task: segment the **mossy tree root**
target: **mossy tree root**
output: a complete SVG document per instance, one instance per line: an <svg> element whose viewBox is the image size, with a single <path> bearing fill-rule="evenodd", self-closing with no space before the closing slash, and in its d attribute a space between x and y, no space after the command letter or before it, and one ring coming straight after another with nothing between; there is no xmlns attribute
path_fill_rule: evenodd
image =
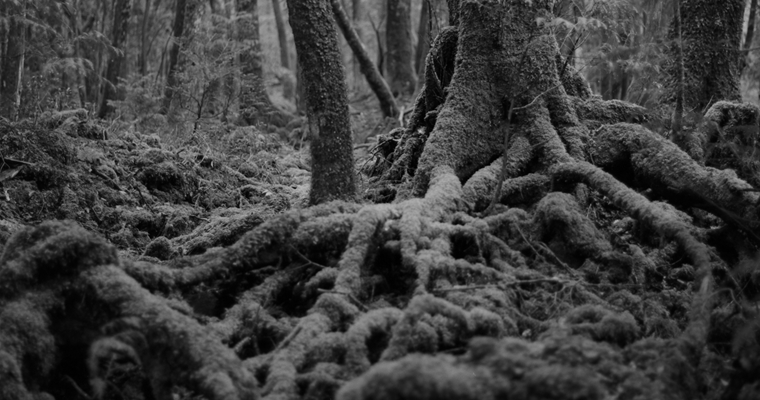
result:
<svg viewBox="0 0 760 400"><path fill-rule="evenodd" d="M90 362L96 391L103 394L101 361L115 354L130 356L147 372L156 399L171 399L171 387L179 385L203 394L209 398L230 400L256 398L255 380L229 348L221 344L214 335L192 318L172 308L166 300L151 294L119 267L115 249L104 240L71 223L47 222L35 228L27 228L11 238L3 254L0 271L9 290L4 290L0 306L3 323L0 329L0 359L5 376L0 381L0 393L6 399L51 398L38 390L49 385L49 374L57 368L59 353L58 344L72 340L71 336L61 336L60 327L73 323L79 334L90 337L109 321L122 321L110 325L94 345Z"/></svg>
<svg viewBox="0 0 760 400"><path fill-rule="evenodd" d="M585 162L559 164L552 169L555 179L580 181L599 191L612 200L616 205L664 236L677 242L696 268L695 280L697 292L693 301L689 326L682 335L682 340L692 353L698 355L704 346L710 322L711 306L710 299L713 284L711 256L707 246L692 235L688 226L670 212L655 206L646 198L597 167Z"/></svg>

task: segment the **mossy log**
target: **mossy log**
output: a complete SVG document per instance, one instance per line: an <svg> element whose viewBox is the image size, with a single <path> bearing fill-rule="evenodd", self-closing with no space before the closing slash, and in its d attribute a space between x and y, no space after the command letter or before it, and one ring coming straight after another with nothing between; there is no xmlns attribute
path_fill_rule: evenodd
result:
<svg viewBox="0 0 760 400"><path fill-rule="evenodd" d="M0 397L10 399L72 398L88 391L110 398L126 393L126 398L293 399L585 398L590 399L752 397L757 394L752 340L756 330L751 310L741 308L739 299L750 301L759 288L753 268L747 268L757 228L759 194L733 171L705 166L662 137L635 123L650 118L639 106L596 99L576 71L563 69L554 38L536 19L548 15L550 0L461 0L451 17L459 24L440 33L426 61L425 87L416 102L411 123L381 146L384 157L371 168L389 204L333 202L269 217L230 246L159 263L121 259L106 241L70 223L50 222L18 232L5 244L0 263L0 375ZM87 360L88 369L61 380L67 368ZM483 214L502 178L504 182L496 207ZM720 369L733 360L733 371ZM735 331L750 332L734 340ZM502 152L506 132L508 152Z"/></svg>

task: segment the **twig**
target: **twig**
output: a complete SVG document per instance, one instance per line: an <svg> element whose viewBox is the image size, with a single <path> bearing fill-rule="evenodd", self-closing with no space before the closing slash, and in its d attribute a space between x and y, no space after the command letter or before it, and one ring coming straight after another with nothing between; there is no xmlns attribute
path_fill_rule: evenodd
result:
<svg viewBox="0 0 760 400"><path fill-rule="evenodd" d="M309 259L301 253L299 252L297 248L291 244L289 244L290 248L295 252L297 256L307 263L306 265L312 265L318 267L322 269L328 268L330 267L315 262Z"/></svg>
<svg viewBox="0 0 760 400"><path fill-rule="evenodd" d="M243 347L246 345L251 341L251 338L252 337L248 336L244 338L233 347L233 351L240 357Z"/></svg>
<svg viewBox="0 0 760 400"><path fill-rule="evenodd" d="M462 286L458 287L446 288L434 289L433 292L442 293L459 291L474 290L476 289L495 288L499 287L495 285L483 284L485 285L480 285Z"/></svg>
<svg viewBox="0 0 760 400"><path fill-rule="evenodd" d="M555 255L548 247L542 247L543 252L539 252L533 245L531 241L529 241L520 228L516 223L514 226L522 238L531 248L537 255L541 256L545 255L543 253L551 255L555 262L561 267L569 271L572 271L572 269Z"/></svg>
<svg viewBox="0 0 760 400"><path fill-rule="evenodd" d="M297 325L289 335L280 342L277 347L273 350L272 354L275 354L276 352L289 345L289 343L293 341L297 335L302 329L301 325Z"/></svg>
<svg viewBox="0 0 760 400"><path fill-rule="evenodd" d="M90 172L102 178L108 182L114 189L121 191L123 191L123 189L114 181L109 177L96 169L91 167Z"/></svg>
<svg viewBox="0 0 760 400"><path fill-rule="evenodd" d="M65 379L69 382L78 393L78 394L86 399L90 400L92 398L85 391L81 389L77 383L68 375L64 375Z"/></svg>

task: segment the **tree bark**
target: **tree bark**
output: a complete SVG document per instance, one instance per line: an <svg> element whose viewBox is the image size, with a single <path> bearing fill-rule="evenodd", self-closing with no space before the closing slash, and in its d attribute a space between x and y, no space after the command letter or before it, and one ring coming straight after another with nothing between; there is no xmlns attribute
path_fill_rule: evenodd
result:
<svg viewBox="0 0 760 400"><path fill-rule="evenodd" d="M411 0L388 0L387 5L386 40L387 55L386 59L387 67L387 76L391 90L394 96L409 96L413 94L416 87L416 76L413 65L413 48L411 36Z"/></svg>
<svg viewBox="0 0 760 400"><path fill-rule="evenodd" d="M419 24L418 27L417 44L415 56L415 70L420 77L424 72L424 60L430 48L430 26L431 20L430 9L431 5L428 0L422 0Z"/></svg>
<svg viewBox="0 0 760 400"><path fill-rule="evenodd" d="M237 40L241 43L245 43L244 48L240 55L241 84L240 105L240 116L243 121L250 125L260 122L270 123L280 126L284 126L290 117L273 105L266 91L264 84L264 75L261 54L261 49L259 31L259 21L257 0L240 0L238 4L237 12L242 14L237 20Z"/></svg>
<svg viewBox="0 0 760 400"><path fill-rule="evenodd" d="M351 25L341 5L340 0L331 0L333 13L336 21L359 63L362 72L367 80L370 87L378 98L384 116L389 117L393 117L397 116L399 111L394 98L387 83L380 74L377 68L370 58L364 46L361 42L356 31Z"/></svg>
<svg viewBox="0 0 760 400"><path fill-rule="evenodd" d="M744 41L743 52L740 56L740 69L743 70L749 63L749 51L752 47L754 36L755 31L758 0L749 0L750 4L747 29Z"/></svg>
<svg viewBox="0 0 760 400"><path fill-rule="evenodd" d="M280 4L280 0L272 0L272 3L278 37L280 53L280 61L283 68L291 69L290 60L288 49L288 43L285 25Z"/></svg>
<svg viewBox="0 0 760 400"><path fill-rule="evenodd" d="M676 65L678 75L676 85L676 98L671 127L671 139L682 148L688 151L687 139L682 131L684 111L685 68L684 57L683 43L683 34L681 21L682 19L680 4L676 2L676 12L674 20L674 30L678 44L679 42Z"/></svg>
<svg viewBox="0 0 760 400"><path fill-rule="evenodd" d="M5 50L5 56L2 61L2 82L0 82L0 116L7 118L13 121L17 120L19 117L21 86L25 61L26 43L26 30L25 26L21 20L23 17L23 10L13 10L16 14L8 18L7 43Z"/></svg>
<svg viewBox="0 0 760 400"><path fill-rule="evenodd" d="M149 44L150 42L149 23L151 16L150 12L151 6L151 0L145 0L143 9L141 33L140 49L139 70L141 76L147 75L148 69Z"/></svg>
<svg viewBox="0 0 760 400"><path fill-rule="evenodd" d="M169 112L178 82L177 74L179 66L179 60L180 50L192 31L192 24L195 13L197 0L176 0L175 12L172 30L172 40L170 45L168 62L167 67L167 78L162 105L160 112L165 115Z"/></svg>
<svg viewBox="0 0 760 400"><path fill-rule="evenodd" d="M299 63L302 67L307 103L307 112L311 142L312 169L310 200L313 205L335 199L352 199L356 193L352 145L345 80L336 30L332 21L330 9L326 1L318 0L288 0L290 15L290 24L294 35Z"/></svg>
<svg viewBox="0 0 760 400"><path fill-rule="evenodd" d="M98 113L98 118L103 118L115 109L109 104L109 100L116 100L122 97L118 92L117 86L127 59L126 55L128 48L126 41L128 33L128 24L132 5L131 0L118 0L115 6L112 30L112 45L116 50L109 58L105 79L103 93Z"/></svg>
<svg viewBox="0 0 760 400"><path fill-rule="evenodd" d="M672 43L668 52L670 62L664 67L668 75L665 86L664 101L676 102L679 76L677 63L679 47L683 49L685 70L684 109L702 113L711 105L720 100L741 100L739 87L740 59L737 55L740 49L742 18L744 7L744 0L680 0L682 22L681 20L682 43L677 43L676 21L672 22L669 37Z"/></svg>

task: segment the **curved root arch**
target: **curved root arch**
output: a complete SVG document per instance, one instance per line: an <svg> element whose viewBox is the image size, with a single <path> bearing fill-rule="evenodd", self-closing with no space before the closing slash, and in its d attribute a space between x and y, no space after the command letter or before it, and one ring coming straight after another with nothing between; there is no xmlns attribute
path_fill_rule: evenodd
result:
<svg viewBox="0 0 760 400"><path fill-rule="evenodd" d="M731 216L757 221L758 194L730 172L703 167L672 144L640 126L614 123L647 118L638 107L590 98L588 87L574 71L563 67L552 35L535 20L548 14L549 0L462 0L456 27L439 34L426 63L425 88L418 99L410 127L385 145L389 163L376 165L376 174L395 183L404 179L420 197L397 200L394 204L360 205L336 202L279 215L259 225L231 247L176 261L170 266L120 260L108 243L69 224L50 223L19 233L6 246L0 265L0 356L0 393L11 399L43 398L56 365L58 327L73 318L89 334L105 325L89 356L94 387L108 391L106 361L117 355L141 365L155 399L170 399L181 388L211 399L284 398L420 398L482 398L494 395L568 398L695 397L705 376L697 367L706 342L713 301L726 301L713 293L712 269L722 262L704 242L706 234L672 206L649 200L627 185L644 181L657 195L712 212L737 226ZM629 222L664 239L660 249L645 240L622 245L597 226L587 210L593 194L609 200ZM235 301L212 316L201 316L182 299L198 294L221 293ZM695 292L662 291L662 275L672 273L692 279ZM484 209L502 177L501 204L523 204L523 208L498 208L488 216L470 212ZM666 294L672 310L685 309L680 321L662 306L652 306ZM41 371L34 380L23 375L30 370ZM41 339L31 346L29 332ZM508 132L508 152L501 153Z"/></svg>

